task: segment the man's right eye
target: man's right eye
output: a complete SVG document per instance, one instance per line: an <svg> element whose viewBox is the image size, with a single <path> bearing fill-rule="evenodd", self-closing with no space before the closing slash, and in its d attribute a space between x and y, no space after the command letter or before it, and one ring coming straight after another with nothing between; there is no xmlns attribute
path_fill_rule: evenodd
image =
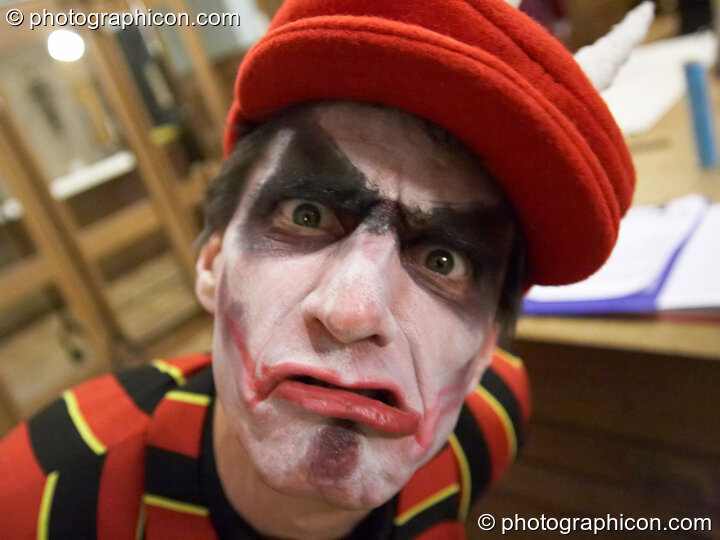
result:
<svg viewBox="0 0 720 540"><path fill-rule="evenodd" d="M305 236L341 235L343 229L334 211L325 205L315 202L302 199L290 199L280 203L274 221L275 226L287 232Z"/></svg>

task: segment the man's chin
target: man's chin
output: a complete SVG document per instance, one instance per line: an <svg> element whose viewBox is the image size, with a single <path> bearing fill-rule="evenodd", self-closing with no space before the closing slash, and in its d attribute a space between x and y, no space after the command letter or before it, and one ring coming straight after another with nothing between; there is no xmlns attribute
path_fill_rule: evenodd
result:
<svg viewBox="0 0 720 540"><path fill-rule="evenodd" d="M385 469L381 464L399 460L380 459L376 452L370 450L371 444L359 429L342 420L334 420L319 426L315 426L304 441L294 440L296 446L286 446L284 451L276 452L272 458L261 448L249 448L249 455L259 475L270 488L286 496L307 498L328 504L341 509L357 511L362 510L369 511L381 505L394 496L407 479L397 474L399 470L404 468L401 463L391 471L389 467Z"/></svg>
<svg viewBox="0 0 720 540"><path fill-rule="evenodd" d="M390 499L400 490L401 486L390 486L381 481L368 482L367 478L357 480L353 479L332 483L311 483L305 478L292 479L293 474L288 477L277 479L271 475L265 479L266 483L276 491L286 496L297 497L317 501L342 510L369 512L385 503Z"/></svg>
<svg viewBox="0 0 720 540"><path fill-rule="evenodd" d="M354 511L362 511L369 512L385 503L390 499L399 491L399 487L393 489L383 485L373 485L371 486L318 486L317 491L321 499L328 504L345 510Z"/></svg>

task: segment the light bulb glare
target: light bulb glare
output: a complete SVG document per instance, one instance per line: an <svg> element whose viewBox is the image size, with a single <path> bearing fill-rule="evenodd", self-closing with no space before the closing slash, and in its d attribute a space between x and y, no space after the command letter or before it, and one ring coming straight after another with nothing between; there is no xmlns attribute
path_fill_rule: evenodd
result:
<svg viewBox="0 0 720 540"><path fill-rule="evenodd" d="M81 36L73 31L65 30L54 30L48 37L47 43L48 51L51 57L57 60L67 62L72 62L78 60L83 56L85 49L85 44Z"/></svg>

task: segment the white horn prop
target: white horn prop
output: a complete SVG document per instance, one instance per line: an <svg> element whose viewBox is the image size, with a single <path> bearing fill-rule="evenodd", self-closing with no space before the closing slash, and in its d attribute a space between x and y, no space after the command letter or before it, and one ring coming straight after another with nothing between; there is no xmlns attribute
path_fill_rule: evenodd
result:
<svg viewBox="0 0 720 540"><path fill-rule="evenodd" d="M647 0L628 13L622 21L614 26L608 34L598 40L594 44L581 48L575 55L575 59L598 91L602 91L611 85L620 67L624 64L633 48L637 46L645 37L653 19L655 6L652 1Z"/></svg>
<svg viewBox="0 0 720 540"><path fill-rule="evenodd" d="M516 8L518 8L522 0L505 0L506 2L507 3Z"/></svg>

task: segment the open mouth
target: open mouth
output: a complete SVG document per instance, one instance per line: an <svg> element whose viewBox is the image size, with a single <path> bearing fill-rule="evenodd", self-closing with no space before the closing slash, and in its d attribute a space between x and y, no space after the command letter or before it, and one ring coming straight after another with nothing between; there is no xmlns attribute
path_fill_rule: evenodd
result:
<svg viewBox="0 0 720 540"><path fill-rule="evenodd" d="M289 379L305 384L325 388L352 392L370 399L379 401L391 407L397 407L397 401L391 391L384 389L349 388L338 386L328 382L309 376L296 376Z"/></svg>
<svg viewBox="0 0 720 540"><path fill-rule="evenodd" d="M291 402L312 413L328 417L349 420L365 424L388 433L404 436L412 434L416 431L420 415L407 409L396 392L389 388L369 387L365 388L342 386L308 375L288 374L274 388L271 393L274 397Z"/></svg>

